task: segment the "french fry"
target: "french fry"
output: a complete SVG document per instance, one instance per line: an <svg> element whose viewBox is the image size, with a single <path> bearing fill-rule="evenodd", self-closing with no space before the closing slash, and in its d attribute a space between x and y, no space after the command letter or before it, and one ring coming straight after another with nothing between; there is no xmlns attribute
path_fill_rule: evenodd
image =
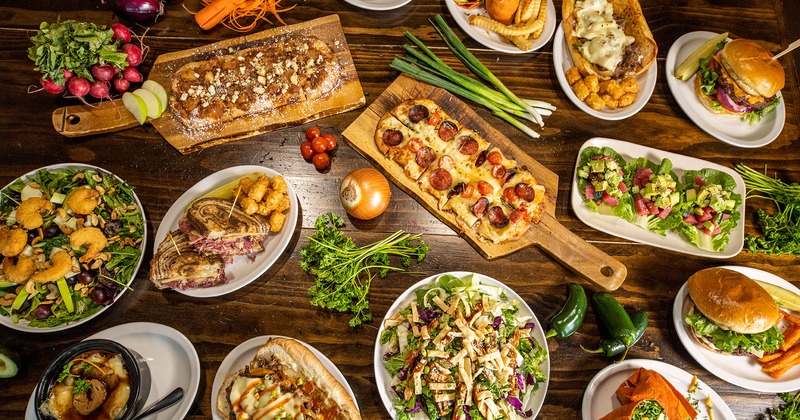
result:
<svg viewBox="0 0 800 420"><path fill-rule="evenodd" d="M514 21L515 25L520 25L522 21L521 18L522 12L525 7L529 4L530 4L532 0L521 0L519 5L516 11Z"/></svg>
<svg viewBox="0 0 800 420"><path fill-rule="evenodd" d="M533 41L523 36L515 36L507 38L513 43L521 50L526 51L532 48L533 44Z"/></svg>
<svg viewBox="0 0 800 420"><path fill-rule="evenodd" d="M473 15L469 17L470 24L495 32L505 37L520 36L526 36L534 32L543 28L543 21L536 21L516 27L510 27L492 19L481 15Z"/></svg>
<svg viewBox="0 0 800 420"><path fill-rule="evenodd" d="M768 362L772 361L778 358L784 354L784 351L777 351L777 352L766 354L762 357L757 359L760 363L764 364Z"/></svg>
<svg viewBox="0 0 800 420"><path fill-rule="evenodd" d="M522 10L520 18L520 23L526 23L535 17L534 13L539 11L540 5L546 3L546 0L530 0L526 5L526 7ZM523 8L519 7L518 11Z"/></svg>
<svg viewBox="0 0 800 420"><path fill-rule="evenodd" d="M790 367L800 362L797 358L800 358L800 346L795 346L790 349L786 351L783 355L776 359L767 363L762 366L762 371L769 373L772 372L776 372L785 368L788 366Z"/></svg>
<svg viewBox="0 0 800 420"><path fill-rule="evenodd" d="M768 375L775 379L778 379L789 370L789 369L794 366L788 366L786 367L781 369L773 372L767 372Z"/></svg>
<svg viewBox="0 0 800 420"><path fill-rule="evenodd" d="M780 350L785 352L790 348L794 346L800 339L800 326L794 325L788 328L783 335L784 340L784 344L780 346Z"/></svg>
<svg viewBox="0 0 800 420"><path fill-rule="evenodd" d="M779 311L784 314L783 315L783 319L795 325L800 326L800 318L788 312L784 311Z"/></svg>
<svg viewBox="0 0 800 420"><path fill-rule="evenodd" d="M540 3L539 11L536 22L541 22L541 26L532 33L532 38L537 38L541 35L547 16L547 0L542 0Z"/></svg>

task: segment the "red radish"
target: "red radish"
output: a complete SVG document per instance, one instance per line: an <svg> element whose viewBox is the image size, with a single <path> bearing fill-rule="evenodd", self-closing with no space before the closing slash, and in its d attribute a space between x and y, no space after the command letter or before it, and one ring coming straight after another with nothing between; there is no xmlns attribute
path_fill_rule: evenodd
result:
<svg viewBox="0 0 800 420"><path fill-rule="evenodd" d="M110 26L110 28L113 32L113 39L119 40L123 43L129 43L131 39L131 33L128 27L120 23L115 23Z"/></svg>
<svg viewBox="0 0 800 420"><path fill-rule="evenodd" d="M40 83L44 90L50 93L54 94L58 94L62 93L65 89L65 85L58 85L51 79L47 79L41 78Z"/></svg>
<svg viewBox="0 0 800 420"><path fill-rule="evenodd" d="M136 68L132 67L126 67L122 73L124 78L130 82L137 83L142 81L142 76L140 72Z"/></svg>
<svg viewBox="0 0 800 420"><path fill-rule="evenodd" d="M113 80L114 87L118 92L123 93L127 91L130 87L130 82L126 79L123 77L118 77Z"/></svg>
<svg viewBox="0 0 800 420"><path fill-rule="evenodd" d="M133 44L128 43L123 45L120 50L127 54L126 61L132 66L137 66L141 64L143 60L142 51L139 47Z"/></svg>
<svg viewBox="0 0 800 420"><path fill-rule="evenodd" d="M69 80L74 74L73 72L65 68L62 69L65 79L65 80Z"/></svg>
<svg viewBox="0 0 800 420"><path fill-rule="evenodd" d="M107 81L98 80L90 84L89 95L95 98L101 99L109 97L109 85Z"/></svg>
<svg viewBox="0 0 800 420"><path fill-rule="evenodd" d="M75 96L82 98L89 93L90 88L90 84L88 80L82 77L71 77L67 83L67 87L70 93Z"/></svg>
<svg viewBox="0 0 800 420"><path fill-rule="evenodd" d="M107 82L111 80L114 76L116 72L115 68L111 64L101 65L97 64L91 67L91 72L94 77L98 80L103 82Z"/></svg>

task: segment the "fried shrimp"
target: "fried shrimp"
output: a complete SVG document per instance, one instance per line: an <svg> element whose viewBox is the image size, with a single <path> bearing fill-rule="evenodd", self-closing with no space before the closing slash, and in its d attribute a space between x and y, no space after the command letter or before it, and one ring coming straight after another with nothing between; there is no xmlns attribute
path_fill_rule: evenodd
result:
<svg viewBox="0 0 800 420"><path fill-rule="evenodd" d="M54 253L51 257L51 266L43 270L32 275L30 278L33 282L43 283L56 281L70 272L73 266L72 259L67 252L60 251Z"/></svg>
<svg viewBox="0 0 800 420"><path fill-rule="evenodd" d="M5 277L10 281L18 284L22 284L29 280L34 273L36 269L33 259L25 256L19 256L16 263L14 263L13 259L8 257L4 258L2 266Z"/></svg>
<svg viewBox="0 0 800 420"><path fill-rule="evenodd" d="M92 188L81 187L73 191L66 200L66 206L74 213L84 215L93 213L99 202L100 193Z"/></svg>
<svg viewBox="0 0 800 420"><path fill-rule="evenodd" d="M17 209L16 214L16 219L21 226L29 230L39 228L43 223L43 218L41 214L41 210L51 210L52 206L51 202L41 197L31 197L22 202Z"/></svg>
<svg viewBox="0 0 800 420"><path fill-rule="evenodd" d="M21 253L24 249L28 239L27 234L23 229L10 229L4 226L0 230L0 254L6 257L14 257Z"/></svg>
<svg viewBox="0 0 800 420"><path fill-rule="evenodd" d="M83 246L87 246L87 252L78 260L81 262L89 262L108 245L108 240L100 229L95 227L84 227L70 234L70 245L74 248Z"/></svg>

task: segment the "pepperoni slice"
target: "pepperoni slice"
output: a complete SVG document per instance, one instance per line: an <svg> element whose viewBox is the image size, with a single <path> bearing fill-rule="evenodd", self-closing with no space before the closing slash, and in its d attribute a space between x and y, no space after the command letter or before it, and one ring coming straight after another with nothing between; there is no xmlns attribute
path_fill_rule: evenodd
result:
<svg viewBox="0 0 800 420"><path fill-rule="evenodd" d="M506 169L503 165L497 164L496 164L491 168L491 173L493 177L499 179L503 179L506 173Z"/></svg>
<svg viewBox="0 0 800 420"><path fill-rule="evenodd" d="M515 188L510 187L503 189L503 197L507 200L512 203L518 200L519 197L515 191Z"/></svg>
<svg viewBox="0 0 800 420"><path fill-rule="evenodd" d="M503 178L503 184L507 183L516 173L516 169L514 168L509 168L511 169L506 169Z"/></svg>
<svg viewBox="0 0 800 420"><path fill-rule="evenodd" d="M481 152L476 159L475 164L476 167L480 167L486 161L487 157L487 151L485 150Z"/></svg>
<svg viewBox="0 0 800 420"><path fill-rule="evenodd" d="M491 194L494 190L494 187L489 183L485 181L481 180L482 181L479 181L477 186L478 190L481 195L487 195Z"/></svg>
<svg viewBox="0 0 800 420"><path fill-rule="evenodd" d="M389 146L396 146L400 144L403 140L403 134L397 130L391 129L385 131L382 136L382 139L385 144Z"/></svg>
<svg viewBox="0 0 800 420"><path fill-rule="evenodd" d="M425 146L417 151L415 160L418 165L423 168L427 168L431 163L433 163L436 158L436 153L429 147Z"/></svg>
<svg viewBox="0 0 800 420"><path fill-rule="evenodd" d="M464 194L463 193L466 184L462 182L460 182L457 184L448 192L447 197L448 199L456 195Z"/></svg>
<svg viewBox="0 0 800 420"><path fill-rule="evenodd" d="M455 165L453 158L448 155L444 154L446 155L442 155L439 159L439 167L449 171L453 169Z"/></svg>
<svg viewBox="0 0 800 420"><path fill-rule="evenodd" d="M448 120L442 122L438 129L438 134L441 139L445 141L449 141L453 139L456 134L457 134L458 130L457 126L452 122Z"/></svg>
<svg viewBox="0 0 800 420"><path fill-rule="evenodd" d="M417 123L423 120L428 118L430 114L428 108L422 105L415 105L411 107L408 113L409 118L413 123Z"/></svg>
<svg viewBox="0 0 800 420"><path fill-rule="evenodd" d="M503 159L503 158L502 154L498 151L496 150L491 152L487 155L487 159L491 164L496 165L501 163Z"/></svg>
<svg viewBox="0 0 800 420"><path fill-rule="evenodd" d="M480 218L484 216L489 205L489 200L485 197L480 197L470 208L471 212L477 217Z"/></svg>
<svg viewBox="0 0 800 420"><path fill-rule="evenodd" d="M500 206L492 206L488 211L488 217L490 222L497 228L502 228L509 224L509 219L503 210Z"/></svg>
<svg viewBox="0 0 800 420"><path fill-rule="evenodd" d="M409 150L413 153L417 153L423 146L424 145L423 141L419 138L418 137L414 137L409 140L408 145Z"/></svg>
<svg viewBox="0 0 800 420"><path fill-rule="evenodd" d="M533 201L535 197L535 192L533 188L529 185L525 183L519 183L515 186L514 190L517 195L523 199L529 202Z"/></svg>
<svg viewBox="0 0 800 420"><path fill-rule="evenodd" d="M468 198L472 196L474 192L474 188L472 183L467 183L464 187L463 192L462 190L461 196L465 198Z"/></svg>
<svg viewBox="0 0 800 420"><path fill-rule="evenodd" d="M467 155L471 155L477 152L479 146L477 141L467 136L465 136L460 139L461 143L459 149L460 153Z"/></svg>
<svg viewBox="0 0 800 420"><path fill-rule="evenodd" d="M431 172L429 179L432 187L439 191L444 191L449 189L452 183L452 177L450 173L446 170L438 168Z"/></svg>

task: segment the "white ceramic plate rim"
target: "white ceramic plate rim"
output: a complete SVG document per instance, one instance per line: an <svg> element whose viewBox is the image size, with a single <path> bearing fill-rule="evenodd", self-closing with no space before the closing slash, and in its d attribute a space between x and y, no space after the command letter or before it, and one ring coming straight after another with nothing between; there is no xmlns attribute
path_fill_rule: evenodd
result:
<svg viewBox="0 0 800 420"><path fill-rule="evenodd" d="M510 299L515 299L520 302L519 309L519 314L523 316L530 316L532 321L535 325L533 331L534 338L548 351L548 355L541 369L546 379L534 393L533 397L529 400L525 410L532 410L532 419L536 417L542 406L547 392L550 376L550 356L544 331L536 316L526 302L514 290L497 280L482 274L463 271L455 271L436 274L422 280L410 287L396 299L382 320L376 338L373 361L374 371L379 393L387 412L394 418L396 414L393 404L394 398L390 387L391 378L384 368L382 357L386 350L387 345L381 345L380 338L384 330L383 326L386 319L416 298L415 291L435 283L438 278L444 275L451 275L461 278L473 274L481 283L502 288Z"/></svg>
<svg viewBox="0 0 800 420"><path fill-rule="evenodd" d="M606 383L611 377L617 375L628 377L640 368L644 368L657 371L675 386L677 390L687 396L689 387L693 379L693 375L679 368L661 361L642 359L630 359L616 364L612 364L599 371L589 383L585 391L582 404L582 420L594 420L600 418L615 409L621 406L615 395L616 390L622 382ZM693 393L694 398L700 402L697 407L700 415L708 419L708 408L704 401L710 396L712 401L713 419L737 419L722 398L708 385L698 379L697 391ZM603 409L594 409L599 399Z"/></svg>
<svg viewBox="0 0 800 420"><path fill-rule="evenodd" d="M706 109L700 102L694 90L694 84L695 76L684 82L674 77L674 71L680 63L705 41L719 34L713 32L701 31L687 33L676 40L669 49L665 64L668 85L680 107L695 124L708 134L726 143L743 148L755 148L764 146L776 139L784 127L786 111L783 99L778 107L753 126L735 117L713 114Z"/></svg>
<svg viewBox="0 0 800 420"><path fill-rule="evenodd" d="M151 386L149 395L143 407L147 407L180 385L184 390L184 397L179 403L147 418L151 420L166 420L184 417L190 410L198 390L200 379L200 362L195 348L185 335L171 327L161 324L146 322L136 322L115 326L99 332L83 340L96 339L106 339L115 341L136 352L146 360L151 371ZM135 335L146 334L157 340L176 345L180 349L171 353L160 352L148 345L148 341L137 341ZM158 367L168 369L175 365L175 361L179 361L183 356L189 363L189 372L183 372L165 375L163 370L159 372ZM26 419L35 420L34 396L32 394L26 412Z"/></svg>
<svg viewBox="0 0 800 420"><path fill-rule="evenodd" d="M652 64L643 74L636 77L640 89L634 102L629 106L624 108L595 110L579 99L575 94L567 81L565 73L570 68L574 66L564 33L563 24L559 24L553 43L553 59L556 75L561 88L574 105L591 116L605 120L620 120L625 119L637 113L646 105L654 90L657 80L658 72L656 59Z"/></svg>
<svg viewBox="0 0 800 420"><path fill-rule="evenodd" d="M205 288L197 288L186 290L173 289L179 293L194 297L203 298L220 296L237 290L250 284L270 268L281 255L291 241L297 221L299 211L297 199L294 188L285 176L287 185L290 207L281 231L276 234L270 232L264 244L265 250L257 254L254 260L250 261L248 256L240 256L234 257L234 262L226 265L225 270L228 282L224 284ZM156 234L154 245L154 253L170 231L177 229L186 207L202 195L218 187L243 176L255 173L263 173L270 177L281 175L273 170L262 166L252 165L229 167L208 176L191 187L175 201L163 218Z"/></svg>
<svg viewBox="0 0 800 420"><path fill-rule="evenodd" d="M118 293L112 305L104 306L95 313L77 321L72 322L53 327L38 328L30 327L27 320L21 320L16 324L5 316L0 316L0 324L16 330L35 333L47 333L61 331L80 325L93 319L98 316L119 300L124 293L126 292L127 288L122 288ZM100 167L92 165L80 163L63 163L46 166L29 172L16 179L4 187L3 190L19 179L29 177L41 170L54 170L70 168L86 170L96 170L113 176L120 182L126 182L110 171ZM147 221L142 204L134 191L133 196L142 216L143 226L142 240L139 244L147 244L148 232ZM135 279L144 258L144 246L140 246L140 258L131 276L131 284Z"/></svg>
<svg viewBox="0 0 800 420"><path fill-rule="evenodd" d="M685 283L678 292L673 305L673 321L680 341L692 357L702 366L712 374L727 382L753 391L774 393L794 391L800 388L800 369L794 368L778 379L774 379L762 372L760 364L752 357L731 356L715 353L700 346L690 335L689 326L683 321L688 309L688 294L687 287ZM780 286L795 293L800 294L800 290L789 282L773 274L758 269L741 266L721 266L725 268L739 272L751 278Z"/></svg>
<svg viewBox="0 0 800 420"><path fill-rule="evenodd" d="M215 409L216 405L217 395L222 384L227 376L245 367L252 360L260 346L266 343L269 339L276 338L288 338L297 341L309 349L322 363L325 367L345 388L355 403L358 409L358 404L352 389L346 379L338 368L322 353L312 346L302 341L289 337L278 335L266 335L249 339L231 350L220 365L215 375L210 399L210 403L213 411L212 416L213 420L224 420Z"/></svg>
<svg viewBox="0 0 800 420"><path fill-rule="evenodd" d="M364 9L376 11L383 11L397 9L407 4L412 0L345 0L345 2L357 7Z"/></svg>
<svg viewBox="0 0 800 420"><path fill-rule="evenodd" d="M681 253L719 259L735 257L742 249L744 244L745 198L744 181L736 171L708 161L677 154L619 140L596 137L588 140L581 146L573 172L573 179L571 195L571 205L578 218L588 226L609 234L648 245ZM736 226L730 233L729 241L723 252L717 253L699 248L684 239L676 232L668 232L664 237L639 227L613 215L604 215L592 212L586 205L578 189L577 167L580 163L580 156L584 149L591 146L612 148L627 160L632 158L645 157L655 162L660 162L664 157L672 160L674 172L681 178L686 170L695 170L710 168L724 172L733 177L737 185L734 191L742 196L742 203L739 209L741 217Z"/></svg>
<svg viewBox="0 0 800 420"><path fill-rule="evenodd" d="M545 23L540 37L534 41L530 49L526 50L522 50L512 43L496 33L480 28L469 23L469 16L476 14L486 15L485 8L481 6L470 9L465 9L457 5L454 0L445 0L449 12L461 29L473 39L483 45L491 49L502 52L512 54L523 54L533 52L542 48L551 38L555 30L555 23L556 19L555 8L552 0L548 0Z"/></svg>

